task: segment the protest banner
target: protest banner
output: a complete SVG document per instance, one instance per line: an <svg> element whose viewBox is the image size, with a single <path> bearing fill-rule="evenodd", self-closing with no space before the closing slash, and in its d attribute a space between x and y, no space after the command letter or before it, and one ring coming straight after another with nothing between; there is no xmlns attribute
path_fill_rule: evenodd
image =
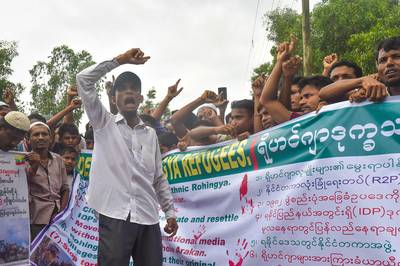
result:
<svg viewBox="0 0 400 266"><path fill-rule="evenodd" d="M171 186L180 228L176 237L162 236L164 265L208 266L219 265L239 266L254 265L400 265L399 215L400 155L400 132L399 97L393 97L382 103L351 104L346 102L325 107L319 114L309 114L255 135L246 140L227 142L205 147L192 148L185 152L173 152L166 154L163 160L163 169ZM48 241L55 243L71 260L73 265L96 265L97 222L91 209L82 201L77 201L87 188L85 184L74 193L66 214L70 220L59 220L44 233ZM80 161L80 172L86 180L90 165L88 157ZM165 225L165 217L160 212L160 227Z"/></svg>
<svg viewBox="0 0 400 266"><path fill-rule="evenodd" d="M0 265L29 265L29 243L30 239L29 222L29 209L28 194L27 179L25 169L25 155L5 152L0 152Z"/></svg>

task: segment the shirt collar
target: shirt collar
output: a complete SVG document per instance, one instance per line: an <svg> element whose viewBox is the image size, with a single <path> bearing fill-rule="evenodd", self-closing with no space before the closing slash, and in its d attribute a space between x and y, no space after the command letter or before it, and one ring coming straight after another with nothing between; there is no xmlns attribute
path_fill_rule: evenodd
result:
<svg viewBox="0 0 400 266"><path fill-rule="evenodd" d="M125 124L127 124L127 121L126 120L121 113L118 113L115 117L115 121L116 123L123 122ZM139 123L133 128L137 128L146 129L146 125L144 123L140 118L141 117L138 117L139 121Z"/></svg>

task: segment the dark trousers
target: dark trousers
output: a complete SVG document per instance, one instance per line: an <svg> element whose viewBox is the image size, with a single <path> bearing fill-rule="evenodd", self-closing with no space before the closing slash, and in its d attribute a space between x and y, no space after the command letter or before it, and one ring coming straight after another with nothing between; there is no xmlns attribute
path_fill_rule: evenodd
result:
<svg viewBox="0 0 400 266"><path fill-rule="evenodd" d="M162 255L161 234L159 224L153 225L142 225L130 222L130 217L125 221L112 218L99 214L99 239L98 262L99 266L128 266L131 255L135 266L162 266Z"/></svg>
<svg viewBox="0 0 400 266"><path fill-rule="evenodd" d="M45 225L39 224L30 224L31 241L32 243L33 241L40 232L46 225L44 224Z"/></svg>

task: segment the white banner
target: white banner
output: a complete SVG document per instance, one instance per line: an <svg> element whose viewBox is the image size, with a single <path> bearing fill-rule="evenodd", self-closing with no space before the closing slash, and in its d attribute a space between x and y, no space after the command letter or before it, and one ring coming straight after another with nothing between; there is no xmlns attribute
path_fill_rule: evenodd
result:
<svg viewBox="0 0 400 266"><path fill-rule="evenodd" d="M310 114L260 133L240 142L233 141L207 147L193 148L186 152L171 152L163 158L163 169L170 183L180 226L178 233L175 237L162 236L164 265L208 266L221 265L237 266L254 265L400 265L399 215L400 159L400 131L399 98L392 98L384 103L352 105L345 103L330 106L317 115ZM67 211L56 218L56 222L46 230L34 245L31 259L37 263L41 253L34 251L40 248L59 254L58 261L73 265L97 265L97 222L92 210L83 201L91 159L90 155L82 154L79 166L80 186L75 185L74 192ZM165 217L160 212L160 227L165 225Z"/></svg>
<svg viewBox="0 0 400 266"><path fill-rule="evenodd" d="M29 243L30 239L29 222L29 209L28 194L27 179L25 169L25 155L0 152L0 265L29 265Z"/></svg>

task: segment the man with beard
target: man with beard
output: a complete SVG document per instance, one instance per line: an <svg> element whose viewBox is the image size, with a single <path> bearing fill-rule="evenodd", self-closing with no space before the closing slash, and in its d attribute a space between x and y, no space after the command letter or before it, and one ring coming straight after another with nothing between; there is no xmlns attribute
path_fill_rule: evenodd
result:
<svg viewBox="0 0 400 266"><path fill-rule="evenodd" d="M30 209L31 239L34 239L37 235L51 220L56 214L64 209L68 203L69 187L65 165L62 158L58 155L49 151L51 139L51 131L47 124L40 122L31 123L28 133L28 142L32 149L32 151L29 155L30 168L28 170L29 204Z"/></svg>
<svg viewBox="0 0 400 266"><path fill-rule="evenodd" d="M0 150L5 151L15 149L18 144L23 140L29 128L30 123L28 118L25 114L15 111L9 111L4 117L0 117Z"/></svg>
<svg viewBox="0 0 400 266"><path fill-rule="evenodd" d="M159 223L158 203L164 212L167 222L164 231L172 237L177 233L178 226L176 220L173 201L168 182L163 173L162 168L161 156L155 130L144 125L137 112L139 106L143 99L141 92L141 80L137 75L131 72L123 72L116 79L111 90L111 99L118 109L118 113L114 115L108 112L101 102L96 93L95 84L106 74L118 66L125 64L143 65L150 57L144 55L140 49L134 48L110 60L92 66L84 70L77 75L78 92L82 100L91 125L93 126L95 145L90 173L90 180L87 195L88 204L99 213L99 239L98 266L119 265L128 265L131 255L136 266L162 266L162 254L161 235Z"/></svg>
<svg viewBox="0 0 400 266"><path fill-rule="evenodd" d="M196 108L199 108L197 115L198 121L207 123L213 126L220 126L225 125L221 119L218 115L216 106L222 106L228 102L223 99L218 95L212 91L208 90L205 90L202 95L186 105L172 115L171 119L171 123L178 138L182 138L188 134L189 129L185 126L184 121Z"/></svg>
<svg viewBox="0 0 400 266"><path fill-rule="evenodd" d="M376 54L376 61L378 73L379 80L381 80L388 88L390 95L400 95L400 37L395 37L383 40L378 46ZM381 95L383 95L385 91L380 91ZM375 95L379 96L378 91Z"/></svg>

